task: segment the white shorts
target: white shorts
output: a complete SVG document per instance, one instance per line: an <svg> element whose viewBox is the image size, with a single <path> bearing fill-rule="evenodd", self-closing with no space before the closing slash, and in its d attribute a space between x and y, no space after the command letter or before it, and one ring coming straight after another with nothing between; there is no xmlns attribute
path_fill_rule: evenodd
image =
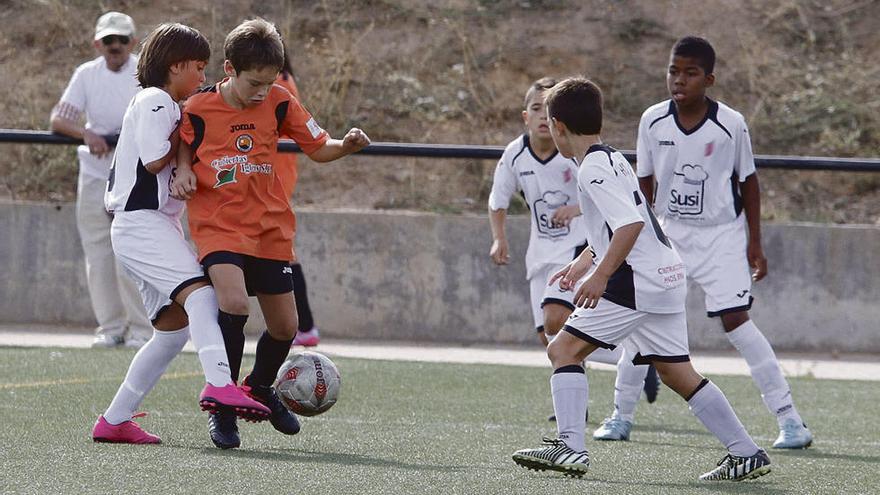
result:
<svg viewBox="0 0 880 495"><path fill-rule="evenodd" d="M705 305L708 316L712 317L750 309L753 301L751 290L752 279L747 257L747 234L745 220L745 215L741 215L731 223L712 226L694 226L687 223L673 220L666 220L661 227L672 241L686 266L687 276L698 284L705 293Z"/></svg>
<svg viewBox="0 0 880 495"><path fill-rule="evenodd" d="M578 308L569 318L563 330L597 347L614 350L619 345L625 341L625 347L635 355L633 362L637 364L647 364L652 361L671 362L682 362L689 361L687 326L685 311L667 314L646 313L621 306L602 298L594 309Z"/></svg>
<svg viewBox="0 0 880 495"><path fill-rule="evenodd" d="M181 290L194 283L207 280L192 248L185 238L179 218L169 216L156 210L139 210L128 212L116 212L111 227L111 239L114 252L120 263L135 281L141 295L147 314L151 321L155 321L163 309L171 304L172 300Z"/></svg>
<svg viewBox="0 0 880 495"><path fill-rule="evenodd" d="M552 285L548 285L549 279L566 265L545 264L537 270L530 280L530 299L536 331L541 332L544 328L544 321L543 306L548 303L552 303L559 304L568 308L573 311L576 307L573 303L575 293L581 282L578 283L574 290L570 291L564 291L559 288L558 281ZM587 277L586 276L580 280L582 281Z"/></svg>

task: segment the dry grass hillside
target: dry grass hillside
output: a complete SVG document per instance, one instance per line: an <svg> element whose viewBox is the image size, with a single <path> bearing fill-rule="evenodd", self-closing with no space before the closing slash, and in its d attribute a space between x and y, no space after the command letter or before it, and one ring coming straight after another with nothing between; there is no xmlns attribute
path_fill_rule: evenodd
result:
<svg viewBox="0 0 880 495"><path fill-rule="evenodd" d="M585 74L601 83L607 95L606 141L621 149L633 149L638 116L645 107L666 97L664 77L669 47L676 38L693 32L710 38L718 50L717 85L711 94L740 110L750 123L756 153L875 157L880 149L880 67L875 50L880 44L880 1L862 0L656 0L599 1L595 0L456 0L425 2L408 0L318 1L174 1L0 0L0 127L42 129L75 66L94 56L89 42L95 20L102 10L115 9L132 14L142 35L160 22L171 20L192 24L208 36L215 51L208 78L219 78L222 41L228 31L244 18L261 15L277 24L290 45L304 102L328 130L339 136L352 124L364 128L375 141L441 142L503 145L519 133L522 95L530 81L544 75ZM484 211L494 163L482 161L358 157L322 167L301 160L301 180L295 199L300 204L365 208L401 208L440 211ZM880 224L880 174L766 171L762 172L765 217L772 220L799 220ZM76 157L72 147L3 145L0 157L0 197L64 200L74 197Z"/></svg>

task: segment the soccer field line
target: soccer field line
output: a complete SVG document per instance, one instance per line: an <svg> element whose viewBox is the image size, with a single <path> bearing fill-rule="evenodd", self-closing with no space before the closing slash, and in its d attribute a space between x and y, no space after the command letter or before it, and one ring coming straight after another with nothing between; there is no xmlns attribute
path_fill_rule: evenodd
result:
<svg viewBox="0 0 880 495"><path fill-rule="evenodd" d="M78 385L105 382L120 381L123 377L109 377L100 379L90 378L75 378L29 382L20 382L16 383L12 382L4 383L0 384L0 390L36 388L52 386L69 385ZM173 373L167 373L162 376L163 380L167 379L171 380L176 379L190 378L202 376L203 372L177 372Z"/></svg>

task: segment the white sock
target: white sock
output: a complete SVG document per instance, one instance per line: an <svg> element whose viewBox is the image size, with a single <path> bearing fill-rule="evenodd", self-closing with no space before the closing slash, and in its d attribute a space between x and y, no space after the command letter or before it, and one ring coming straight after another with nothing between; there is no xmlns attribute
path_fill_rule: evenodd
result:
<svg viewBox="0 0 880 495"><path fill-rule="evenodd" d="M618 363L620 357L623 353L623 346L617 346L615 350L611 350L604 348L598 348L587 357L587 360L595 362L614 365Z"/></svg>
<svg viewBox="0 0 880 495"><path fill-rule="evenodd" d="M557 423L558 437L563 440L568 447L578 452L585 452L585 418L589 393L588 381L586 375L580 366L560 368L561 369L576 368L581 371L554 372L550 380L551 390Z"/></svg>
<svg viewBox="0 0 880 495"><path fill-rule="evenodd" d="M692 412L717 439L735 456L746 457L754 455L759 449L747 432L724 395L720 389L710 381L706 380L704 385L687 401Z"/></svg>
<svg viewBox="0 0 880 495"><path fill-rule="evenodd" d="M749 367L754 382L761 393L763 400L769 411L775 415L780 427L789 419L793 419L799 424L803 423L793 403L790 387L783 374L774 351L765 337L753 322L749 320L727 334L729 340L745 359Z"/></svg>
<svg viewBox="0 0 880 495"><path fill-rule="evenodd" d="M634 422L634 413L643 388L648 369L646 365L635 366L632 362L633 356L628 352L623 352L618 363L617 376L615 383L614 404L614 411L611 417L622 419L631 423Z"/></svg>
<svg viewBox="0 0 880 495"><path fill-rule="evenodd" d="M190 331L194 347L197 351L207 382L215 386L221 387L232 383L228 358L222 334L218 322L218 316L219 308L213 287L205 286L190 293L184 304L190 323Z"/></svg>
<svg viewBox="0 0 880 495"><path fill-rule="evenodd" d="M189 338L188 327L169 332L154 330L152 338L137 352L130 365L124 381L119 388L112 402L104 414L104 418L108 423L116 425L129 420L139 407L144 397L154 388L172 360L179 354Z"/></svg>

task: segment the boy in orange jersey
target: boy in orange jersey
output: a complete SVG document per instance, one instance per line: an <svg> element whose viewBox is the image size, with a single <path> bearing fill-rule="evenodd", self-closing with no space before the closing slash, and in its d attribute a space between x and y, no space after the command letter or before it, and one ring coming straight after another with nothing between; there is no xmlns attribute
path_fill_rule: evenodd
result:
<svg viewBox="0 0 880 495"><path fill-rule="evenodd" d="M311 310L308 298L306 284L301 264L298 260L295 247L295 239L296 229L294 229L294 247L291 264L294 293L298 317L298 327L296 335L293 341L294 346L299 345L309 347L318 345L320 338ZM275 170L288 198L292 197L297 183L298 175L298 163L296 153L280 153L279 158L279 163ZM298 89L295 82L287 46L283 42L284 48L284 66L275 82L289 91L294 98L300 99ZM287 139L293 139L289 136L281 136Z"/></svg>
<svg viewBox="0 0 880 495"><path fill-rule="evenodd" d="M282 404L272 387L278 369L286 358L297 328L297 317L290 266L295 219L284 187L275 172L279 163L277 146L280 135L292 137L310 158L319 162L333 161L369 145L369 138L359 129L351 129L342 140L332 139L288 91L274 83L282 67L284 54L280 36L273 25L261 19L245 21L228 34L224 44L226 79L187 100L181 126L181 139L187 145L180 148L178 173L172 185L172 194L189 199L188 211L191 234L198 249L198 257L214 285L219 305L218 319L227 349L232 377L238 379L244 343L243 328L248 317L248 294L255 294L258 299L268 327L258 342L254 369L242 382L242 388L273 411L269 420L278 431L291 435L299 431L299 421ZM213 443L221 448L234 448L240 445L235 415L230 411L222 410L211 418L209 427Z"/></svg>

